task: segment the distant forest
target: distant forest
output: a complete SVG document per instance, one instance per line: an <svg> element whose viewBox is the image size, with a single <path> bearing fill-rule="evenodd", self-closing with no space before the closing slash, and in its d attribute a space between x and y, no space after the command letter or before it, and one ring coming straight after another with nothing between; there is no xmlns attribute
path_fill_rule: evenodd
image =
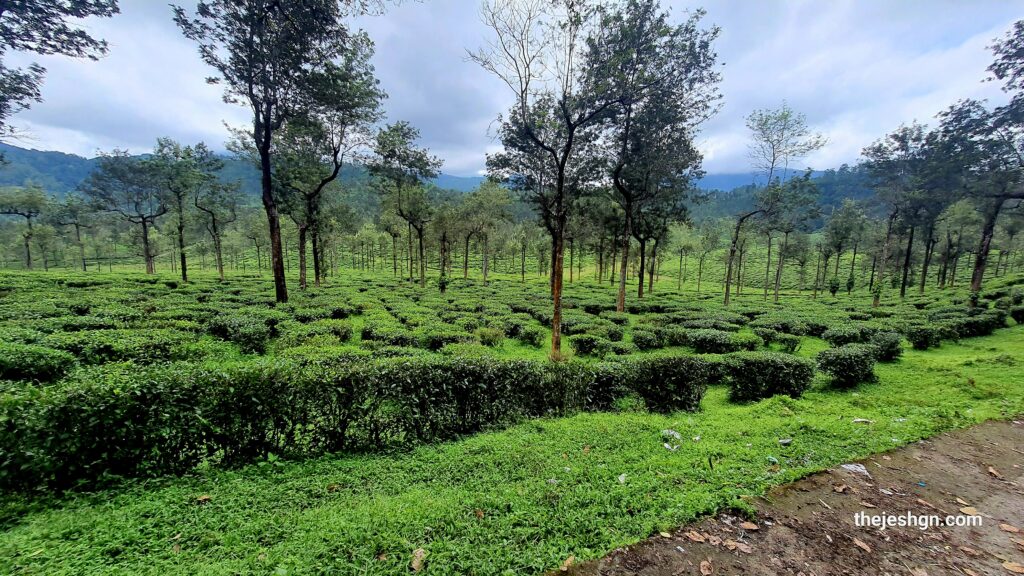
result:
<svg viewBox="0 0 1024 576"><path fill-rule="evenodd" d="M62 198L68 193L74 191L96 167L97 160L55 151L41 151L0 143L0 150L5 162L0 168L0 186L23 186L33 182L49 194ZM697 182L697 186L705 191L704 200L691 207L692 221L699 222L726 217L748 210L754 205L754 194L763 184L763 176L753 173L708 174ZM845 164L839 168L813 172L824 214L829 214L847 198L858 201L868 199L872 194L868 175L860 167L850 167ZM260 174L256 167L229 155L222 155L224 166L217 175L224 183L239 182L242 192L257 205L260 193ZM478 188L484 177L456 176L442 173L431 181L438 189L466 193ZM346 165L339 178L349 191L365 189L370 177L364 166ZM366 198L362 206L356 208L357 213L370 214L376 211L376 198ZM815 228L820 227L825 220L820 220Z"/></svg>

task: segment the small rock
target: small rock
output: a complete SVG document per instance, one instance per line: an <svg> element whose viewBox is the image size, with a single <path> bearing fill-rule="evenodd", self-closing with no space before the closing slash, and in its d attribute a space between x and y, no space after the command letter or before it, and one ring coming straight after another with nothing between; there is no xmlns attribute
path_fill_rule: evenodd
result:
<svg viewBox="0 0 1024 576"><path fill-rule="evenodd" d="M785 446L787 446L791 444L793 440L791 439L793 438L783 438L778 441L780 445Z"/></svg>
<svg viewBox="0 0 1024 576"><path fill-rule="evenodd" d="M852 423L871 424L875 422L872 420L861 418L856 418L852 420Z"/></svg>
<svg viewBox="0 0 1024 576"><path fill-rule="evenodd" d="M627 475L624 473L619 475L617 479L620 484L624 484L626 481Z"/></svg>

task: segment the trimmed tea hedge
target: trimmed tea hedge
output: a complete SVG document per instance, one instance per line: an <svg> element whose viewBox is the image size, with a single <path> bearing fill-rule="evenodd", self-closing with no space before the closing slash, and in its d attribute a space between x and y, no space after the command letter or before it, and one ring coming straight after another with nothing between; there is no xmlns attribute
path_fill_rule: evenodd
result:
<svg viewBox="0 0 1024 576"><path fill-rule="evenodd" d="M811 360L783 353L762 351L756 352L737 352L723 356L722 361L723 374L730 387L730 399L737 401L757 400L779 394L786 394L792 397L798 397L811 386L814 374L814 364Z"/></svg>
<svg viewBox="0 0 1024 576"><path fill-rule="evenodd" d="M304 456L353 448L363 449L441 440L495 426L504 426L524 417L567 414L587 408L609 407L618 395L638 394L653 411L695 410L718 368L715 362L693 357L655 356L600 363L557 363L460 356L407 356L367 359L354 353L317 355L313 352L289 358L264 358L214 365L176 363L147 366L126 363L84 368L52 386L12 388L0 392L0 486L20 488L92 486L111 478L186 473L205 461L237 466L269 455Z"/></svg>
<svg viewBox="0 0 1024 576"><path fill-rule="evenodd" d="M874 366L878 352L876 346L863 344L848 344L841 347L823 350L816 356L819 369L831 375L833 383L836 387L849 388L862 382L874 380Z"/></svg>

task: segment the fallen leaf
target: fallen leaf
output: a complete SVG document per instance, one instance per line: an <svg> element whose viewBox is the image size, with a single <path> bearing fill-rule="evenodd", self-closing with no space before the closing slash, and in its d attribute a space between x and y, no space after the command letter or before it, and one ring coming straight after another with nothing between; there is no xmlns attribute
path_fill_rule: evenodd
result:
<svg viewBox="0 0 1024 576"><path fill-rule="evenodd" d="M591 452L591 448L588 444L587 446L584 446L583 451L584 454L587 455Z"/></svg>
<svg viewBox="0 0 1024 576"><path fill-rule="evenodd" d="M721 538L718 537L713 535L708 535L707 537L708 543L714 546L719 546L722 542Z"/></svg>
<svg viewBox="0 0 1024 576"><path fill-rule="evenodd" d="M979 511L975 508L970 506L960 508L960 512L966 515L975 516L979 515Z"/></svg>
<svg viewBox="0 0 1024 576"><path fill-rule="evenodd" d="M711 562L708 560L703 560L700 564L700 572L702 576L709 576L713 574L713 568Z"/></svg>
<svg viewBox="0 0 1024 576"><path fill-rule="evenodd" d="M619 475L617 479L620 484L625 484L627 475L624 473L620 475Z"/></svg>
<svg viewBox="0 0 1024 576"><path fill-rule="evenodd" d="M377 558L378 561L386 561L388 558L387 553L381 552L383 553L378 554L376 558Z"/></svg>
<svg viewBox="0 0 1024 576"><path fill-rule="evenodd" d="M988 473L994 477L1001 480L1003 479L1003 477L994 467L990 466L987 469Z"/></svg>
<svg viewBox="0 0 1024 576"><path fill-rule="evenodd" d="M1011 541L1012 541L1022 547L1024 547L1024 539L1014 537L1010 537Z"/></svg>
<svg viewBox="0 0 1024 576"><path fill-rule="evenodd" d="M957 497L955 501L963 506L970 506L970 504L961 498Z"/></svg>
<svg viewBox="0 0 1024 576"><path fill-rule="evenodd" d="M917 497L916 502L921 505L931 509L938 510L934 505L927 501L923 499Z"/></svg>
<svg viewBox="0 0 1024 576"><path fill-rule="evenodd" d="M560 566L560 570L564 572L569 570L569 569L575 562L575 555L571 555L566 558Z"/></svg>
<svg viewBox="0 0 1024 576"><path fill-rule="evenodd" d="M747 521L742 522L738 525L742 529L750 531L755 531L759 530L759 526L757 524Z"/></svg>
<svg viewBox="0 0 1024 576"><path fill-rule="evenodd" d="M858 547L868 553L870 553L873 551L869 545L857 538L853 538L853 543Z"/></svg>
<svg viewBox="0 0 1024 576"><path fill-rule="evenodd" d="M485 515L483 510L481 509L475 509L474 512L475 516L479 519L483 519Z"/></svg>
<svg viewBox="0 0 1024 576"><path fill-rule="evenodd" d="M422 548L418 548L412 552L411 568L415 572L420 572L424 567L424 563L427 552Z"/></svg>
<svg viewBox="0 0 1024 576"><path fill-rule="evenodd" d="M196 498L198 503L203 504L207 503L213 499L210 495L202 495Z"/></svg>
<svg viewBox="0 0 1024 576"><path fill-rule="evenodd" d="M736 545L737 549L747 554L753 554L753 548L749 545L741 542L737 542Z"/></svg>
<svg viewBox="0 0 1024 576"><path fill-rule="evenodd" d="M327 492L332 493L340 489L341 487L340 485L336 483L332 483L327 486Z"/></svg>
<svg viewBox="0 0 1024 576"><path fill-rule="evenodd" d="M1020 529L1015 526L1008 524L999 524L1000 529L1006 532L1015 533L1019 533Z"/></svg>
<svg viewBox="0 0 1024 576"><path fill-rule="evenodd" d="M667 538L671 538L671 534L667 532L663 531L662 531L659 533L661 537Z"/></svg>
<svg viewBox="0 0 1024 576"><path fill-rule="evenodd" d="M877 506L868 502L864 501L861 501L860 504L866 508L877 508Z"/></svg>
<svg viewBox="0 0 1024 576"><path fill-rule="evenodd" d="M972 548L966 547L960 547L960 550L966 554L970 556L975 557L980 556L980 552Z"/></svg>
<svg viewBox="0 0 1024 576"><path fill-rule="evenodd" d="M928 576L927 572L922 568L910 568L910 572L911 576Z"/></svg>
<svg viewBox="0 0 1024 576"><path fill-rule="evenodd" d="M852 420L852 423L871 424L873 423L873 421L868 419L862 418L856 418Z"/></svg>
<svg viewBox="0 0 1024 576"><path fill-rule="evenodd" d="M883 455L882 458L883 460L890 461L891 459L891 457L886 455Z"/></svg>
<svg viewBox="0 0 1024 576"><path fill-rule="evenodd" d="M979 576L978 573L977 573L972 570L968 568L963 568L964 573L968 576Z"/></svg>
<svg viewBox="0 0 1024 576"><path fill-rule="evenodd" d="M725 540L723 543L725 547L731 551L737 549L738 544L736 541L729 539L730 540Z"/></svg>
<svg viewBox="0 0 1024 576"><path fill-rule="evenodd" d="M174 544L172 548L172 550L175 554L180 553L181 549L181 548L180 544Z"/></svg>
<svg viewBox="0 0 1024 576"><path fill-rule="evenodd" d="M1002 563L1002 567L1008 571L1017 574L1024 574L1024 565L1015 562L1011 562L1007 561Z"/></svg>
<svg viewBox="0 0 1024 576"><path fill-rule="evenodd" d="M698 542L702 543L706 541L705 537L699 533L691 530L685 534L687 538L694 542Z"/></svg>
<svg viewBox="0 0 1024 576"><path fill-rule="evenodd" d="M833 486L833 490L838 493L843 493L847 491L848 490L848 486L844 484L841 484Z"/></svg>

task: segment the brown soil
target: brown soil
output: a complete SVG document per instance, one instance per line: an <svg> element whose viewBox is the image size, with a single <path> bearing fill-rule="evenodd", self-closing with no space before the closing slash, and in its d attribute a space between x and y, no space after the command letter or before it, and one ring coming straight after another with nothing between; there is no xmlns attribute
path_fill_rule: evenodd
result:
<svg viewBox="0 0 1024 576"><path fill-rule="evenodd" d="M753 526L741 527L743 519L725 514L688 525L671 534L658 535L636 545L615 551L601 560L578 565L560 574L669 576L694 574L793 575L968 575L1010 575L1024 572L1024 420L993 422L946 434L861 461L871 477L838 467L780 487L752 503L758 512ZM961 514L969 505L982 515L981 527L894 527L883 529L855 526L855 513L937 515Z"/></svg>

